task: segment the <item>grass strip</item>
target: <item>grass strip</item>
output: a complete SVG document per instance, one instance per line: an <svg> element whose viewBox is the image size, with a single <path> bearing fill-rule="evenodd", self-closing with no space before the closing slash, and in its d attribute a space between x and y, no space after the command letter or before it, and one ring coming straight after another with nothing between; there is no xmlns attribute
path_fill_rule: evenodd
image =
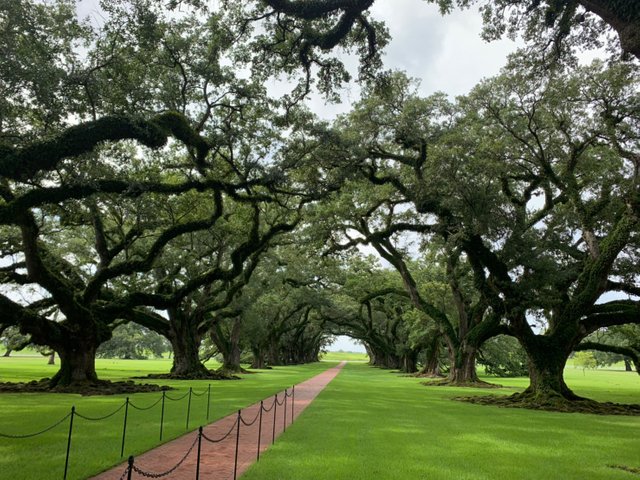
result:
<svg viewBox="0 0 640 480"><path fill-rule="evenodd" d="M163 431L163 443L186 433L187 396L190 386L197 395L192 395L189 431L196 430L201 425L206 424L207 394L203 394L211 383L210 422L225 416L317 374L334 365L325 362L301 366L279 367L244 376L241 381L222 381L194 380L188 381L146 380L142 382L169 385L177 389L167 393L173 398L184 398L176 401L166 400ZM113 412L125 403L125 395L83 397L73 394L1 394L0 399L0 433L16 434L35 432L44 429L69 413L72 405L86 418L97 418ZM69 425L68 421L42 435L24 439L0 438L0 477L27 480L41 480L47 478L62 478ZM123 461L120 456L124 410L120 410L112 416L102 421L91 421L78 417L74 420L68 479L85 479ZM124 457L141 454L159 444L161 403L152 406L162 394L158 392L129 395L130 401L141 409L129 408ZM112 380L125 380L132 376L168 372L171 362L166 360L98 360L97 365L99 378ZM46 365L46 358L0 358L0 381L26 381L53 375L58 367Z"/></svg>
<svg viewBox="0 0 640 480"><path fill-rule="evenodd" d="M540 479L561 478L566 480L631 479L631 469L640 467L638 440L640 436L640 418L583 414L567 414L476 405L452 401L452 397L463 395L486 395L487 390L421 386L421 380L358 364L348 364L270 450L243 476L243 480L330 479L443 479ZM598 371L585 373L569 368L566 375L568 383L578 394L604 401L640 403L640 378L635 373ZM484 379L505 384L503 389L491 390L497 394L510 394L525 387L528 379ZM628 466L629 470L611 469L611 464Z"/></svg>

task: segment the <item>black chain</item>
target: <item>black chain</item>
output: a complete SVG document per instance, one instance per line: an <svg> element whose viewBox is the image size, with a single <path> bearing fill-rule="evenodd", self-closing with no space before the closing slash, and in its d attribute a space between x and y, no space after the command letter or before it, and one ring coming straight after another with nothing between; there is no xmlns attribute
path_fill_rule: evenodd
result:
<svg viewBox="0 0 640 480"><path fill-rule="evenodd" d="M208 389L205 389L204 391L200 393L196 393L195 391L192 391L192 394L197 397L198 397L202 396L208 392Z"/></svg>
<svg viewBox="0 0 640 480"><path fill-rule="evenodd" d="M274 400L278 405L279 406L285 405L284 404L284 399L283 397L282 401L278 401L277 398Z"/></svg>
<svg viewBox="0 0 640 480"><path fill-rule="evenodd" d="M268 408L268 409L265 407L264 406L262 407L264 412L267 413L271 411L274 407L276 402L274 397L274 401L272 403L271 407Z"/></svg>
<svg viewBox="0 0 640 480"><path fill-rule="evenodd" d="M129 404L134 409L142 411L151 409L152 408L159 404L162 399L162 397L161 396L158 400L151 405L147 407L139 407L134 404L130 401Z"/></svg>
<svg viewBox="0 0 640 480"><path fill-rule="evenodd" d="M181 460L174 466L170 469L161 473L152 473L144 471L139 468L134 464L131 468L138 474L148 478L161 478L169 475L181 466L193 450L193 449L198 442L198 434L195 439L191 446Z"/></svg>
<svg viewBox="0 0 640 480"><path fill-rule="evenodd" d="M7 438L18 439L34 437L45 433L51 430L61 424L71 416L71 413L69 413L57 422L50 426L38 432L30 434L19 435L15 435L0 433L0 437Z"/></svg>
<svg viewBox="0 0 640 480"><path fill-rule="evenodd" d="M169 395L165 394L165 398L172 401L178 401L183 399L187 397L189 393L188 390L183 396L176 398L171 398Z"/></svg>
<svg viewBox="0 0 640 480"><path fill-rule="evenodd" d="M202 436L204 439L211 443L217 443L221 442L227 438L233 431L236 428L238 420L236 417L236 420L227 433L222 437L218 439L212 439L207 436L203 433Z"/></svg>
<svg viewBox="0 0 640 480"><path fill-rule="evenodd" d="M130 468L128 465L119 479L120 480L124 480L128 475Z"/></svg>
<svg viewBox="0 0 640 480"><path fill-rule="evenodd" d="M91 417L80 414L76 410L75 415L86 420L91 421L98 421L106 419L113 416L121 410L123 409L126 404L126 402L119 407L114 411L106 415L99 417Z"/></svg>
<svg viewBox="0 0 640 480"><path fill-rule="evenodd" d="M240 415L240 419L243 424L248 427L252 426L257 420L259 416L260 412L259 409L255 417L251 422L247 423L242 417L242 415Z"/></svg>

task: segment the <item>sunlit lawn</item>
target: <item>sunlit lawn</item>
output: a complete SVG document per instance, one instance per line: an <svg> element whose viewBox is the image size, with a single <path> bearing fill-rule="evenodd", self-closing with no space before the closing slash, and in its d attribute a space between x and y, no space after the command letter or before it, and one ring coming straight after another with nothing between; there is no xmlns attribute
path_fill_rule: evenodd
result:
<svg viewBox="0 0 640 480"><path fill-rule="evenodd" d="M178 389L167 393L173 398L181 397L191 388L201 396L192 396L189 430L193 430L206 422L208 386L211 382L210 421L215 420L300 382L332 366L330 362L291 367L278 367L251 375L244 375L241 381L147 381L153 383L170 385ZM114 411L124 403L125 395L83 397L71 394L0 394L0 433L24 434L38 431L54 423L69 413L72 405L85 416L98 417ZM42 435L29 439L12 439L0 438L0 479L62 479L69 423L67 419L56 428ZM68 479L82 479L121 462L120 455L124 409L110 418L99 422L91 422L75 416L74 422L69 473ZM160 443L159 438L161 403L148 410L129 409L125 456L141 453ZM164 373L170 369L171 363L168 359L154 360L97 360L98 376L103 379L121 380L153 373ZM26 381L53 375L59 367L46 365L45 357L16 357L0 358L0 381ZM163 442L186 433L187 397L179 401L166 401ZM138 407L149 407L161 397L161 392L130 395L131 402Z"/></svg>
<svg viewBox="0 0 640 480"><path fill-rule="evenodd" d="M640 417L585 415L511 409L469 404L451 400L454 396L476 394L487 395L487 390L421 386L419 380L359 364L348 364L338 377L326 388L300 418L243 478L247 480L328 479L443 479L545 479L633 479L639 476L610 466L616 464L640 469ZM579 394L603 401L640 403L640 375L621 371L584 371L570 367L566 372L567 382ZM506 388L488 392L498 394L509 394L526 387L527 379L488 379L503 384Z"/></svg>

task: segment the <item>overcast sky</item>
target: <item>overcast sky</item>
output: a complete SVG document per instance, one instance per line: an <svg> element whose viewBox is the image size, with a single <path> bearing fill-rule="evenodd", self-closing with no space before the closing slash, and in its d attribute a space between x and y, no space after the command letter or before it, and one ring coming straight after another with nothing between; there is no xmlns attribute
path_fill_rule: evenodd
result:
<svg viewBox="0 0 640 480"><path fill-rule="evenodd" d="M505 64L507 55L517 48L516 43L506 40L488 43L481 39L482 20L477 10L454 11L451 15L441 16L437 6L420 0L377 0L371 10L374 17L385 22L391 34L391 40L384 52L384 68L406 71L409 76L420 80L420 93L427 96L437 91L442 91L453 97L466 93L483 78L490 77L499 73L500 68ZM345 101L342 105L325 105L321 98L315 96L311 103L313 111L323 116L330 117L338 113L346 112L352 102L358 99L358 87L354 85L347 89L343 97Z"/></svg>

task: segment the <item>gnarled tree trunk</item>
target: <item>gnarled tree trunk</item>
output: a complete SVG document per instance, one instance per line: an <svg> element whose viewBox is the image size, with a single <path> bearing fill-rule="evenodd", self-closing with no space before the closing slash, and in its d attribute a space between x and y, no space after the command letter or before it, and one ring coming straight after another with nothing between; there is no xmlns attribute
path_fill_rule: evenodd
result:
<svg viewBox="0 0 640 480"><path fill-rule="evenodd" d="M514 397L535 405L547 405L567 401L581 400L582 398L573 393L564 380L564 369L570 353L573 349L573 344L554 337L540 336L534 336L523 339L519 339L527 353L529 360L529 373L530 383L526 390L520 394L516 394Z"/></svg>
<svg viewBox="0 0 640 480"><path fill-rule="evenodd" d="M172 376L187 378L205 378L210 376L210 373L200 360L199 355L199 349L201 341L201 337L197 330L196 322L194 322L180 312L174 311L170 311L171 326L169 334L167 337L172 346L173 352L173 364L171 370Z"/></svg>
<svg viewBox="0 0 640 480"><path fill-rule="evenodd" d="M86 339L82 339L77 337L74 339L67 339L66 345L57 347L60 360L60 368L56 374L50 379L50 387L62 387L85 383L96 383L98 379L95 367L95 356L99 343Z"/></svg>

